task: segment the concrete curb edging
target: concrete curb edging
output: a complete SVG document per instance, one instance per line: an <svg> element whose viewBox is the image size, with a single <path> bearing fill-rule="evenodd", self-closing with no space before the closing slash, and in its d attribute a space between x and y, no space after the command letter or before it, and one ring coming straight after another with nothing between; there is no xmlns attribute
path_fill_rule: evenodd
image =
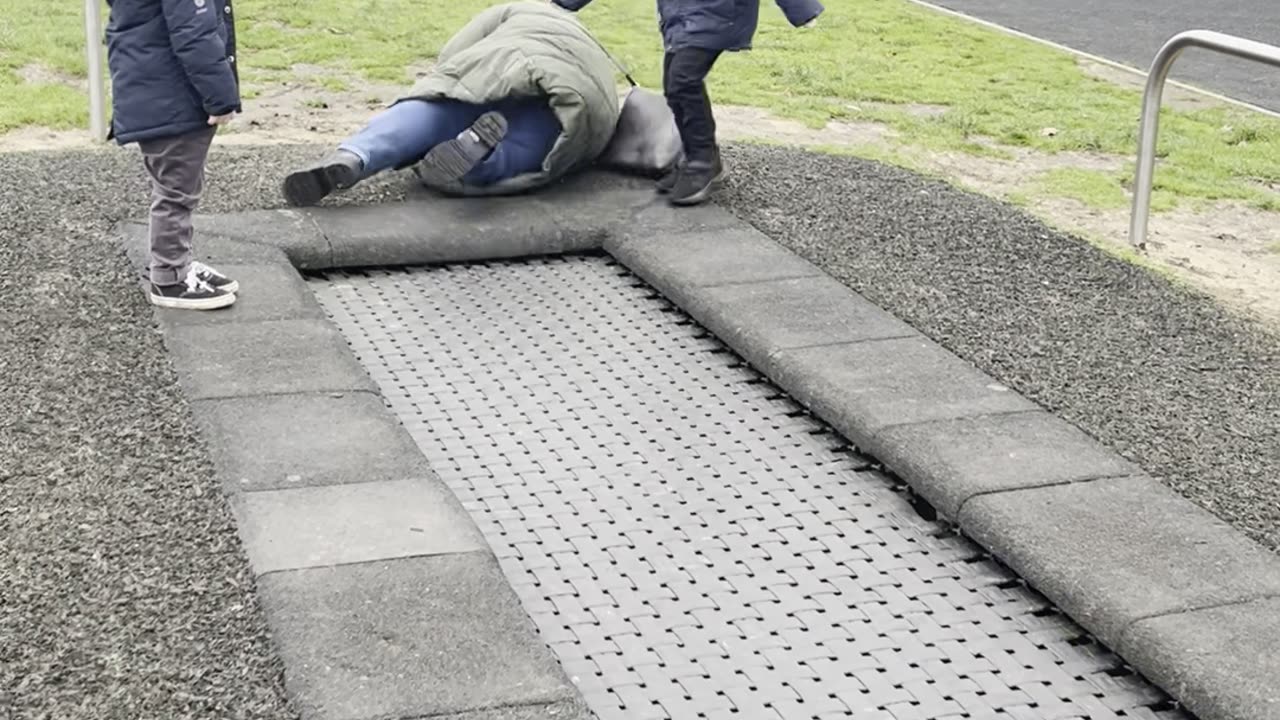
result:
<svg viewBox="0 0 1280 720"><path fill-rule="evenodd" d="M287 685L306 718L415 717L452 714L477 720L509 716L513 706L572 720L591 716L521 608L473 522L433 472L319 307L297 271L488 260L604 249L679 306L792 396L902 478L944 515L1106 644L1204 720L1275 720L1280 708L1280 560L1079 431L986 375L732 215L714 206L671 212L641 186L592 173L534 198L476 199L298 211L263 211L200 218L201 254L241 279L243 300L224 314L155 313L235 512L285 668ZM144 227L124 226L126 252L139 267ZM425 649L445 644L457 655L443 664Z"/></svg>
<svg viewBox="0 0 1280 720"><path fill-rule="evenodd" d="M197 217L201 257L241 280L241 301L227 311L211 313L154 312L234 515L285 672L290 700L307 720L442 717L476 720L508 718L587 720L591 713L524 611L477 526L446 485L436 476L407 432L382 402L376 386L327 318L298 270L476 260L598 250L609 226L653 198L622 182L596 179L597 192L575 192L571 183L538 200L426 204L418 202L375 208L261 211ZM126 256L136 270L146 268L146 226L126 223L119 228Z"/></svg>
<svg viewBox="0 0 1280 720"><path fill-rule="evenodd" d="M616 233L604 244L607 250L813 412L891 470L965 532L1120 655L1205 720L1276 720L1280 711L1280 563L1277 557L1088 437L939 346L754 229L741 223L656 237L636 225ZM1247 661L1235 656L1234 637L1256 651Z"/></svg>

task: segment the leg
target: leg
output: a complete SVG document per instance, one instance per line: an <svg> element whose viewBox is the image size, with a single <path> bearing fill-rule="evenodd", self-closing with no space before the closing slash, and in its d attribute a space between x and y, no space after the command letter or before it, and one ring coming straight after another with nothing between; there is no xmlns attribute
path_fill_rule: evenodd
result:
<svg viewBox="0 0 1280 720"><path fill-rule="evenodd" d="M673 59L675 51L668 51L664 54L663 69L663 90L678 127L682 126L682 107L678 104L671 102L671 98L675 89L671 75Z"/></svg>
<svg viewBox="0 0 1280 720"><path fill-rule="evenodd" d="M481 106L451 101L434 101L408 100L396 104L376 116L358 133L342 143L339 147L359 157L363 164L363 175L367 177L387 169L406 166L422 158L431 148L456 136L472 124L486 110Z"/></svg>
<svg viewBox="0 0 1280 720"><path fill-rule="evenodd" d="M668 51L664 54L663 65L663 88L664 94L668 99L668 105L672 112L678 130L682 124L681 120L682 116L679 105L670 103L673 86L671 78L671 70L673 55L673 51ZM665 195L671 193L677 184L684 161L682 156L673 169L657 181L656 189L659 194Z"/></svg>
<svg viewBox="0 0 1280 720"><path fill-rule="evenodd" d="M713 163L716 153L715 122L705 82L707 76L719 56L720 52L694 48L680 48L669 54L665 90L668 102L677 121L687 161L691 163Z"/></svg>
<svg viewBox="0 0 1280 720"><path fill-rule="evenodd" d="M317 203L335 190L350 188L361 180L384 170L407 166L421 159L430 149L463 131L483 113L486 108L454 101L407 100L398 103L378 114L360 131L342 143L337 150L319 161L289 174L283 182L283 193L291 206L309 206Z"/></svg>
<svg viewBox="0 0 1280 720"><path fill-rule="evenodd" d="M205 161L215 132L214 127L183 136L147 141L140 144L146 168L152 181L152 199L150 213L150 234L151 254L150 277L152 283L161 286L171 286L185 281L191 269L192 259L192 213L198 205L203 189Z"/></svg>
<svg viewBox="0 0 1280 720"><path fill-rule="evenodd" d="M145 166L152 182L152 199L150 213L150 298L153 304L169 308L205 310L225 307L234 303L237 284L212 269L195 262L192 250L192 214L198 205L203 189L206 158L216 130L212 127L182 136L140 142Z"/></svg>
<svg viewBox="0 0 1280 720"><path fill-rule="evenodd" d="M672 53L668 77L667 100L678 119L678 125L684 150L685 165L670 187L670 203L677 205L694 205L706 202L722 172L716 137L716 125L705 81L720 52L694 48L681 48Z"/></svg>
<svg viewBox="0 0 1280 720"><path fill-rule="evenodd" d="M508 132L488 156L461 179L465 184L476 186L487 186L526 173L539 171L548 154L562 133L562 127L557 117L544 99L505 104L499 108L508 121Z"/></svg>

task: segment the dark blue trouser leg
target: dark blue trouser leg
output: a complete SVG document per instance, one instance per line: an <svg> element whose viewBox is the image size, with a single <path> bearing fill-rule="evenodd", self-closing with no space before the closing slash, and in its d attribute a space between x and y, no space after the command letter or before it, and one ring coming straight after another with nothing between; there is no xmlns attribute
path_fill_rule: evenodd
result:
<svg viewBox="0 0 1280 720"><path fill-rule="evenodd" d="M462 179L464 183L476 186L485 186L523 174L540 170L548 154L561 134L561 126L557 117L544 98L501 103L496 109L504 114L508 122L508 131L504 140L498 144L490 155Z"/></svg>
<svg viewBox="0 0 1280 720"><path fill-rule="evenodd" d="M664 91L668 103L676 119L683 145L686 159L691 162L712 162L716 155L716 124L705 80L721 53L717 51L694 48L679 48L668 53L664 59Z"/></svg>
<svg viewBox="0 0 1280 720"><path fill-rule="evenodd" d="M394 105L377 115L359 132L339 145L340 148L353 153L362 159L366 177L385 170L404 166L419 160L433 147L455 137L469 127L488 108L454 101L405 100Z"/></svg>
<svg viewBox="0 0 1280 720"><path fill-rule="evenodd" d="M456 137L467 129L486 111L501 111L508 121L508 134L488 157L463 178L464 183L483 186L539 169L561 132L559 121L545 99L527 99L487 105L475 105L453 101L431 101L409 100L398 103L378 114L359 132L340 144L339 148L353 153L362 159L366 177L384 170L406 166L420 160L433 147Z"/></svg>

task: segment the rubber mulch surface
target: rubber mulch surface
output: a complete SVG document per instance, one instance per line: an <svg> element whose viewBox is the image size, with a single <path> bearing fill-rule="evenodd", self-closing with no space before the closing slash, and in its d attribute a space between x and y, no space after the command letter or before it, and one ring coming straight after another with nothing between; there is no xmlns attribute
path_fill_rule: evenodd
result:
<svg viewBox="0 0 1280 720"><path fill-rule="evenodd" d="M135 149L91 153L0 154L0 333L0 718L99 719L288 718L279 664L272 652L234 526L152 322L151 310L108 232L118 218L145 218L147 189ZM223 211L278 203L277 177L290 160L310 157L314 151L294 148L217 153L210 172L206 210ZM377 200L382 185L373 185L353 200Z"/></svg>
<svg viewBox="0 0 1280 720"><path fill-rule="evenodd" d="M1044 407L1059 414L1271 549L1280 549L1280 336L1227 313L1208 299L1051 229L1013 208L910 173L870 162L760 147L734 154L730 171L737 180L724 201L741 216L875 302Z"/></svg>
<svg viewBox="0 0 1280 720"><path fill-rule="evenodd" d="M135 150L0 155L0 365L0 625L0 718L290 718L274 656L235 530L142 295L108 231L117 220L144 218L147 193ZM1280 363L1277 342L1200 299L1046 228L1011 209L881 165L767 148L735 148L728 156L737 179L723 198L729 206L887 308L1039 402L1058 411L1272 548L1280 546ZM215 149L204 212L279 206L278 180L292 164L314 158L321 148L293 147ZM394 176L364 186L341 201L364 203L400 199L410 182Z"/></svg>

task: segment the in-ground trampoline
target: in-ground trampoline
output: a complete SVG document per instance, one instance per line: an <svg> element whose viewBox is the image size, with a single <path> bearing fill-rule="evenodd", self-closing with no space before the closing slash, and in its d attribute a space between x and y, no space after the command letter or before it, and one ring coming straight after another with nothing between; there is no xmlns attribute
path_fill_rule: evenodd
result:
<svg viewBox="0 0 1280 720"><path fill-rule="evenodd" d="M1185 720L1190 717L976 545L915 509L903 485L792 400L628 270L603 255L572 255L549 259L444 265L427 268L329 272L309 277L310 287L434 468L474 517L539 631L600 720L690 718L936 720L962 718Z"/></svg>

